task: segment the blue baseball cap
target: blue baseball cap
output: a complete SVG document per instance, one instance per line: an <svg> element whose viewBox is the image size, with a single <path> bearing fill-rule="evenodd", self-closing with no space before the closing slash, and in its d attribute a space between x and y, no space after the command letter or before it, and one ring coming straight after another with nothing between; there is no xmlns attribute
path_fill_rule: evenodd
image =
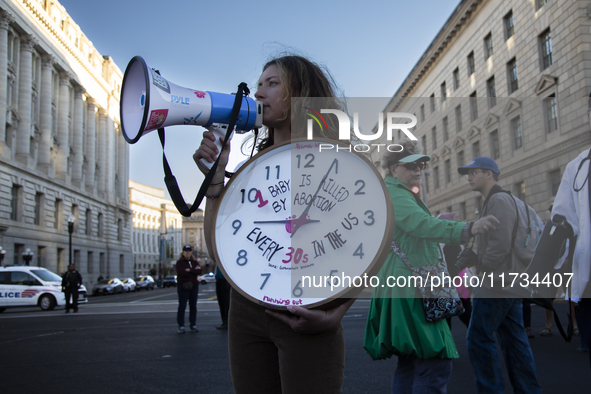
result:
<svg viewBox="0 0 591 394"><path fill-rule="evenodd" d="M490 170L499 176L500 174L499 168L497 164L492 158L488 157L477 157L471 161L469 165L460 167L457 169L459 174L464 175L468 174L469 170L474 169L479 169Z"/></svg>

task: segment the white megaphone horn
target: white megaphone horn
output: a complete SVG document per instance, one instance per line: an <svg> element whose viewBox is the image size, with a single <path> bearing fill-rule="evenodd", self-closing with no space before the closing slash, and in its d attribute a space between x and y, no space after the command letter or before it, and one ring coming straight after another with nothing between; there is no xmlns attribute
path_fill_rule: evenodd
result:
<svg viewBox="0 0 591 394"><path fill-rule="evenodd" d="M236 95L196 90L175 85L164 78L155 70L148 67L142 57L136 55L129 63L126 69L122 83L120 113L123 138L129 143L134 144L144 135L154 130L173 125L193 125L202 126L207 128L215 124L229 124ZM242 133L262 126L262 103L244 96L235 127L236 133ZM221 152L221 142L216 138L217 145Z"/></svg>

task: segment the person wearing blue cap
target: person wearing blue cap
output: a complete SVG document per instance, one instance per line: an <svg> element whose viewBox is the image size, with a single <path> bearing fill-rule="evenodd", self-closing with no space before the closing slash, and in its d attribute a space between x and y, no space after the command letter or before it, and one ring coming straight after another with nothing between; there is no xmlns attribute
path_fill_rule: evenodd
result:
<svg viewBox="0 0 591 394"><path fill-rule="evenodd" d="M510 273L523 272L524 268L512 247L512 238L517 216L514 198L497 184L500 173L497 163L489 157L476 157L469 165L457 168L460 175L466 175L472 190L480 193L484 200L481 216L494 215L501 223L491 231L477 236L478 252L477 271L487 277L481 288L474 289L473 309L467 336L467 348L474 371L477 393L504 392L504 384L503 375L496 347L495 334L499 337L511 383L516 393L542 393L537 377L534 359L523 323L522 298L509 298L502 291L501 277L510 278ZM495 280L489 280L490 273Z"/></svg>

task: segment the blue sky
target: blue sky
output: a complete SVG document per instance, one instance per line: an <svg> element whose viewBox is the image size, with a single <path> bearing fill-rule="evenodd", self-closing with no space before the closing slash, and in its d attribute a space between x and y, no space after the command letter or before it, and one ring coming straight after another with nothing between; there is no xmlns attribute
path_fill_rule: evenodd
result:
<svg viewBox="0 0 591 394"><path fill-rule="evenodd" d="M263 1L139 0L104 0L98 1L58 0L101 54L111 56L122 71L133 56L141 55L150 67L159 69L163 77L178 85L200 90L233 93L240 82L248 82L253 94L262 67L269 58L285 50L306 56L328 68L347 97L392 97L400 85L458 4L458 0L322 1ZM167 128L166 151L168 159L186 200L193 201L203 178L190 157L201 141L202 127L178 126ZM130 179L163 189L162 152L157 135L152 132L130 147ZM233 157L238 158L239 139L235 139Z"/></svg>

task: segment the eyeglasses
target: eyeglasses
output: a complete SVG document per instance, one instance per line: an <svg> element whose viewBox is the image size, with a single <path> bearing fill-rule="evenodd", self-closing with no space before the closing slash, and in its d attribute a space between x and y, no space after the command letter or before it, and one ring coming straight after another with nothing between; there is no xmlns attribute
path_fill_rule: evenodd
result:
<svg viewBox="0 0 591 394"><path fill-rule="evenodd" d="M398 163L397 166L403 166L408 170L413 171L417 169L421 170L425 169L426 165L426 163L424 162L414 162L410 163Z"/></svg>
<svg viewBox="0 0 591 394"><path fill-rule="evenodd" d="M482 170L472 170L470 171L465 175L470 178L471 177L473 177L480 172L486 172Z"/></svg>

